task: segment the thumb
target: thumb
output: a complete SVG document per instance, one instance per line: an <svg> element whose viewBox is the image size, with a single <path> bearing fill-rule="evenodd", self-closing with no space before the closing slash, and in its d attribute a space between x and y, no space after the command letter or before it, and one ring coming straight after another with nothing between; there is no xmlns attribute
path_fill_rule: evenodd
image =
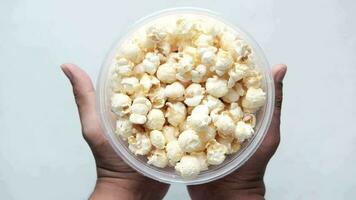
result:
<svg viewBox="0 0 356 200"><path fill-rule="evenodd" d="M276 65L272 70L272 73L274 81L275 87L275 102L274 115L274 119L278 119L279 120L281 112L283 96L283 80L285 75L287 71L287 66L283 64L278 64L280 65Z"/></svg>
<svg viewBox="0 0 356 200"><path fill-rule="evenodd" d="M100 142L103 138L101 134L101 129L99 120L96 111L95 104L96 106L95 91L92 82L90 78L85 71L84 71L77 66L73 64L63 64L61 66L62 70L67 77L69 79L73 89L73 92L77 106L80 118L82 129L83 135L86 140L90 145L96 141Z"/></svg>

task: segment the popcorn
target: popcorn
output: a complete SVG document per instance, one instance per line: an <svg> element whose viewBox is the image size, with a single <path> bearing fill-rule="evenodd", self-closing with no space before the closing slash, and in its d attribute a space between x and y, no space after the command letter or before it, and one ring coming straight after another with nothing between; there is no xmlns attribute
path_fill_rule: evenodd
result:
<svg viewBox="0 0 356 200"><path fill-rule="evenodd" d="M185 130L179 135L178 140L179 145L184 152L191 152L195 151L199 148L201 144L200 139L196 132L192 130Z"/></svg>
<svg viewBox="0 0 356 200"><path fill-rule="evenodd" d="M192 82L197 83L203 82L204 80L204 78L207 73L207 67L205 65L201 65L201 64L196 67L196 68L191 71L191 76Z"/></svg>
<svg viewBox="0 0 356 200"><path fill-rule="evenodd" d="M249 75L250 67L245 64L241 64L237 63L233 68L229 70L228 75L229 73L228 88L232 88L235 84L235 83L243 78L247 77Z"/></svg>
<svg viewBox="0 0 356 200"><path fill-rule="evenodd" d="M184 178L190 179L195 177L199 174L201 170L200 165L201 165L198 159L194 156L193 156L186 155L181 158L180 162L176 164L175 169L180 175Z"/></svg>
<svg viewBox="0 0 356 200"><path fill-rule="evenodd" d="M166 83L172 83L176 81L176 65L173 63L166 63L159 66L157 72L157 77L161 82Z"/></svg>
<svg viewBox="0 0 356 200"><path fill-rule="evenodd" d="M186 116L187 113L186 108L183 103L179 102L173 103L169 102L165 104L168 106L167 109L165 117L167 118L168 123L172 124L171 125L176 127L185 120Z"/></svg>
<svg viewBox="0 0 356 200"><path fill-rule="evenodd" d="M131 123L136 124L143 124L146 122L147 118L146 116L149 111L152 107L152 105L150 101L147 98L143 97L138 97L134 99L134 100L131 107L131 113L129 119Z"/></svg>
<svg viewBox="0 0 356 200"><path fill-rule="evenodd" d="M175 166L178 161L180 161L184 154L184 153L180 147L178 142L177 140L173 140L169 142L168 142L166 146L167 155L170 165Z"/></svg>
<svg viewBox="0 0 356 200"><path fill-rule="evenodd" d="M239 100L240 96L233 88L229 88L227 94L222 97L222 100L227 103L231 103L236 102Z"/></svg>
<svg viewBox="0 0 356 200"><path fill-rule="evenodd" d="M178 99L182 97L183 97L184 93L184 89L185 90L183 85L182 84L178 82L175 82L171 84L166 86L165 91L165 96L171 99Z"/></svg>
<svg viewBox="0 0 356 200"><path fill-rule="evenodd" d="M252 87L249 87L247 91L245 96L243 97L242 102L242 107L247 110L253 112L255 111L262 106L263 106L266 100L266 93L260 88L256 89Z"/></svg>
<svg viewBox="0 0 356 200"><path fill-rule="evenodd" d="M114 69L116 73L121 76L130 76L132 74L133 64L133 63L128 60L124 58L120 58L116 61Z"/></svg>
<svg viewBox="0 0 356 200"><path fill-rule="evenodd" d="M150 100L152 104L153 109L154 108L160 108L164 107L166 101L165 92L164 88L160 87L153 91L149 94L148 93L149 97Z"/></svg>
<svg viewBox="0 0 356 200"><path fill-rule="evenodd" d="M194 108L191 115L187 118L187 122L188 126L192 128L194 130L199 132L202 131L207 130L208 127L211 121L211 119L209 115L209 108L205 105L199 105Z"/></svg>
<svg viewBox="0 0 356 200"><path fill-rule="evenodd" d="M218 132L222 134L222 136L232 136L235 130L235 124L231 117L226 113L219 114L216 121L214 121L214 124L217 128Z"/></svg>
<svg viewBox="0 0 356 200"><path fill-rule="evenodd" d="M205 92L205 90L200 84L194 83L193 83L186 88L184 96L185 98L184 103L189 106L195 106L199 105L204 96Z"/></svg>
<svg viewBox="0 0 356 200"><path fill-rule="evenodd" d="M129 94L130 95L134 93L138 88L139 82L137 78L135 77L126 77L124 78L123 78L121 82L122 88L122 92L125 93Z"/></svg>
<svg viewBox="0 0 356 200"><path fill-rule="evenodd" d="M235 142L233 137L227 137L225 138L221 137L217 137L217 142L225 146L227 150L227 154L231 154L235 153L239 151L241 147L240 143L236 142Z"/></svg>
<svg viewBox="0 0 356 200"><path fill-rule="evenodd" d="M194 42L196 46L200 47L207 46L212 46L214 42L214 37L210 35L202 34L194 41L196 42Z"/></svg>
<svg viewBox="0 0 356 200"><path fill-rule="evenodd" d="M148 158L148 159L147 163L155 166L161 168L165 168L168 164L168 160L167 155L165 151L160 149L155 149Z"/></svg>
<svg viewBox="0 0 356 200"><path fill-rule="evenodd" d="M151 142L148 136L145 135L140 133L137 133L136 136L137 137L131 136L128 138L129 148L135 155L145 155L149 153L151 149Z"/></svg>
<svg viewBox="0 0 356 200"><path fill-rule="evenodd" d="M153 109L148 113L147 118L146 124L145 124L148 129L155 130L162 130L163 126L165 122L165 120L164 113L159 109Z"/></svg>
<svg viewBox="0 0 356 200"><path fill-rule="evenodd" d="M135 63L139 63L143 58L144 57L144 53L140 48L138 44L134 42L129 42L122 48L121 49L122 52L121 53L123 57Z"/></svg>
<svg viewBox="0 0 356 200"><path fill-rule="evenodd" d="M244 85L248 88L252 87L256 88L260 88L261 86L261 82L262 78L261 74L257 71L256 70L252 70L249 75L250 76L245 77L243 80Z"/></svg>
<svg viewBox="0 0 356 200"><path fill-rule="evenodd" d="M217 142L215 141L217 140L213 140L208 144L207 151L207 162L212 165L218 165L222 163L225 159L226 158L225 154L227 153L227 148L223 145Z"/></svg>
<svg viewBox="0 0 356 200"><path fill-rule="evenodd" d="M227 83L227 81L223 79L219 79L217 76L212 77L214 78L208 78L206 82L206 89L207 93L213 96L218 98L222 97L227 94L228 90Z"/></svg>
<svg viewBox="0 0 356 200"><path fill-rule="evenodd" d="M160 64L160 59L158 55L150 52L146 54L145 58L142 63L144 71L152 75L156 72L158 67Z"/></svg>
<svg viewBox="0 0 356 200"><path fill-rule="evenodd" d="M226 71L230 68L233 62L233 60L230 54L227 52L221 49L220 49L217 55L216 61L215 65L210 69L214 71L215 71L218 76L220 76L224 75Z"/></svg>
<svg viewBox="0 0 356 200"><path fill-rule="evenodd" d="M120 93L114 93L112 97L111 98L111 109L114 113L120 117L121 117L129 113L130 111L131 101L130 97L124 94Z"/></svg>
<svg viewBox="0 0 356 200"><path fill-rule="evenodd" d="M116 128L115 133L119 136L124 140L127 140L128 137L132 135L132 129L133 127L131 122L126 118L120 118L120 119L116 121Z"/></svg>
<svg viewBox="0 0 356 200"><path fill-rule="evenodd" d="M238 142L243 142L247 139L251 138L254 132L254 131L251 125L244 123L246 122L240 121L239 121L236 126L235 128L234 137L240 141Z"/></svg>
<svg viewBox="0 0 356 200"><path fill-rule="evenodd" d="M230 115L234 122L236 122L240 120L243 116L244 113L243 112L240 106L236 103L232 103L231 102L230 107L228 111Z"/></svg>
<svg viewBox="0 0 356 200"><path fill-rule="evenodd" d="M156 77L145 74L141 77L140 81L140 85L142 85L144 92L147 93L149 92L153 85L159 86L160 84L159 80Z"/></svg>
<svg viewBox="0 0 356 200"><path fill-rule="evenodd" d="M179 132L177 128L173 126L167 125L163 127L162 131L165 138L165 139L168 143L172 141L176 141L179 134Z"/></svg>
<svg viewBox="0 0 356 200"><path fill-rule="evenodd" d="M209 165L207 161L207 154L206 156L205 152L194 152L189 155L196 157L198 159L200 166L200 170L203 171L208 170L208 165Z"/></svg>
<svg viewBox="0 0 356 200"><path fill-rule="evenodd" d="M181 17L175 20L158 21L135 32L122 46L112 62L109 72L110 82L111 108L116 126L115 133L118 139L127 140L131 152L136 155L145 155L148 164L159 168L174 167L177 173L184 178L188 179L195 178L200 172L208 169L210 165L219 165L223 163L227 155L237 153L245 141L253 137L256 124L256 112L265 104L266 94L262 86L263 77L257 66L255 54L243 38L238 32L222 23L198 18L188 17Z"/></svg>
<svg viewBox="0 0 356 200"><path fill-rule="evenodd" d="M200 54L201 59L201 63L204 65L208 66L212 66L216 61L216 56L215 54L217 50L218 49L212 46L208 46L210 47L202 47L197 49L199 56Z"/></svg>
<svg viewBox="0 0 356 200"><path fill-rule="evenodd" d="M164 136L162 132L157 130L154 130L150 132L150 138L152 145L158 149L164 149L165 147L166 141Z"/></svg>

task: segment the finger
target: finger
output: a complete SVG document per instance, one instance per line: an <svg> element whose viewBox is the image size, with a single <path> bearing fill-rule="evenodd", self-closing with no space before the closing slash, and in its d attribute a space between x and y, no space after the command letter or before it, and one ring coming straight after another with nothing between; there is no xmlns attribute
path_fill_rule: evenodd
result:
<svg viewBox="0 0 356 200"><path fill-rule="evenodd" d="M102 140L100 133L100 124L97 115L95 106L96 102L95 95L95 91L91 80L87 73L74 64L62 64L61 67L64 73L70 81L73 89L73 92L78 109L79 114L84 137L89 143L93 143L98 140Z"/></svg>
<svg viewBox="0 0 356 200"><path fill-rule="evenodd" d="M272 70L272 73L274 81L275 87L275 101L274 114L274 118L279 119L280 117L281 110L282 106L283 94L283 80L287 71L287 66L283 64L278 64L280 65L276 65Z"/></svg>

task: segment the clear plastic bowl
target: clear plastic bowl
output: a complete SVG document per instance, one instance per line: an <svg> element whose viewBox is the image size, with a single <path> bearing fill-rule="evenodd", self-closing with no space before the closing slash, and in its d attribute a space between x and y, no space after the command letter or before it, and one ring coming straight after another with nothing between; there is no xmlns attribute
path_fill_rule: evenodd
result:
<svg viewBox="0 0 356 200"><path fill-rule="evenodd" d="M107 56L103 64L99 75L97 88L98 108L105 133L110 143L119 156L134 169L140 173L146 176L161 182L170 183L180 183L188 185L201 184L216 180L225 176L236 170L246 162L255 152L263 140L271 121L273 112L274 100L274 86L270 68L267 60L263 52L253 38L240 28L224 20L220 15L205 9L183 7L163 10L145 17L137 21L128 31L126 35L122 37L114 45L110 52ZM128 148L127 141L124 141L115 135L115 120L111 112L110 107L109 69L110 69L112 60L122 44L129 38L131 34L153 21L170 15L194 15L212 19L222 22L239 33L242 37L251 47L255 53L256 62L259 69L263 74L262 87L267 94L267 100L265 106L261 108L257 115L257 122L254 136L248 141L243 144L241 150L235 154L229 155L222 164L215 166L209 166L209 169L201 172L198 176L193 179L185 179L178 175L172 167L168 167L163 169L147 164L147 159L143 156L135 156Z"/></svg>

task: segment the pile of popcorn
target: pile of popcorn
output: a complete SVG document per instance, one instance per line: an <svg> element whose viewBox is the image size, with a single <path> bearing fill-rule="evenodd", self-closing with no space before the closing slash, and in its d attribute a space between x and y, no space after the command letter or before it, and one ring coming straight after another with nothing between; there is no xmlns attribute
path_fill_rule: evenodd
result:
<svg viewBox="0 0 356 200"><path fill-rule="evenodd" d="M116 118L116 134L128 142L129 148L134 154L147 156L147 163L160 168L173 167L184 178L194 178L202 171L208 169L209 165L218 165L222 164L227 155L238 152L243 142L253 137L256 120L255 114L265 103L266 95L261 86L262 75L256 68L254 60L254 53L251 48L241 37L238 33L220 22L190 17L176 17L176 18L151 24L138 31L127 41L122 45L113 62L110 73L111 79L111 108Z"/></svg>

